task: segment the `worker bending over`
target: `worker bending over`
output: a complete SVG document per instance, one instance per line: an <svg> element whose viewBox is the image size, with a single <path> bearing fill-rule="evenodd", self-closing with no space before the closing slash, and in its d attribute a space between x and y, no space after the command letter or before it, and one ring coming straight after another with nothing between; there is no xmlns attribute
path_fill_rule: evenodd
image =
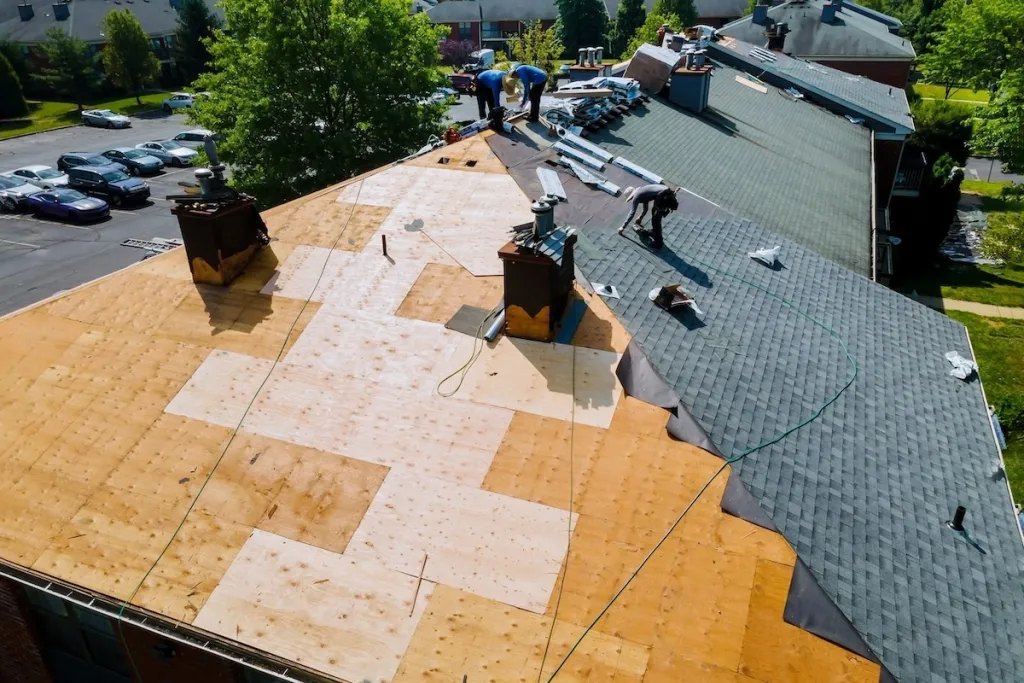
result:
<svg viewBox="0 0 1024 683"><path fill-rule="evenodd" d="M501 105L501 95L503 80L507 73L497 69L491 69L480 72L476 75L473 82L474 89L478 103L479 119L484 119L495 108Z"/></svg>
<svg viewBox="0 0 1024 683"><path fill-rule="evenodd" d="M543 70L531 65L524 64L517 67L508 74L510 79L520 79L523 85L523 93L521 105L524 110L528 99L530 103L530 113L528 118L529 122L539 122L540 102L548 76Z"/></svg>
<svg viewBox="0 0 1024 683"><path fill-rule="evenodd" d="M624 197L628 200L632 199L631 210L622 225L618 230L619 235L623 234L636 213L638 207L641 203L644 207L641 214L636 220L636 232L643 237L650 240L655 249L663 248L662 219L673 211L679 208L676 192L664 185L658 184L652 184L637 188ZM649 206L653 202L652 214L652 230L643 229L643 219L647 214Z"/></svg>

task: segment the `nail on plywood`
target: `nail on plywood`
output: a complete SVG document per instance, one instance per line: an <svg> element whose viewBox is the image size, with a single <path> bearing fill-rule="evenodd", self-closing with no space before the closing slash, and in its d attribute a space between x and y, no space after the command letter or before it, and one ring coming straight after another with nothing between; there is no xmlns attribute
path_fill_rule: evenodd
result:
<svg viewBox="0 0 1024 683"><path fill-rule="evenodd" d="M340 553L345 550L386 476L389 469L383 466L312 449L303 449L299 459L258 524L259 529L318 547Z"/></svg>
<svg viewBox="0 0 1024 683"><path fill-rule="evenodd" d="M193 510L186 519L164 555L160 558L134 598L133 603L155 612L186 623L192 622L250 535L251 527L220 519L201 511Z"/></svg>
<svg viewBox="0 0 1024 683"><path fill-rule="evenodd" d="M437 585L395 678L395 683L424 683L430 681L461 681L464 674L475 683L533 683L539 679L545 682L582 632L582 628L559 621L552 630L550 618L521 611L503 604L443 585ZM592 632L586 637L555 679L555 683L641 683L647 666L648 648L598 632Z"/></svg>
<svg viewBox="0 0 1024 683"><path fill-rule="evenodd" d="M446 367L464 335L446 329L442 325L392 316L353 312L336 312L326 309L318 313L286 357L288 364L326 373L346 374L414 392L431 394L445 374Z"/></svg>
<svg viewBox="0 0 1024 683"><path fill-rule="evenodd" d="M386 569L376 564L329 552L258 530L247 541L193 623L198 627L257 648L266 650L326 674L346 680L391 681L432 592L433 585L424 581L414 605L417 577Z"/></svg>
<svg viewBox="0 0 1024 683"><path fill-rule="evenodd" d="M0 507L0 558L25 566L32 566L88 499L91 490L80 482L48 471L30 468L19 476L3 481L4 491L3 503Z"/></svg>
<svg viewBox="0 0 1024 683"><path fill-rule="evenodd" d="M753 678L782 683L796 683L810 680L839 681L846 683L876 683L879 679L879 666L810 633L784 622L782 617L792 575L792 567L765 560L758 560L749 609L749 617L745 629L733 635L737 638L742 637L742 654L737 671Z"/></svg>
<svg viewBox="0 0 1024 683"><path fill-rule="evenodd" d="M346 555L366 559L415 576L425 553L431 556L423 576L427 580L465 590L534 612L543 612L565 553L570 521L566 512L537 504L403 471L391 470L362 520L346 551Z"/></svg>
<svg viewBox="0 0 1024 683"><path fill-rule="evenodd" d="M707 683L765 683L765 681L748 677L735 671L715 666L687 658L686 653L678 650L666 650L652 649L643 683L678 683L682 682Z"/></svg>
<svg viewBox="0 0 1024 683"><path fill-rule="evenodd" d="M501 277L475 277L462 267L435 263L427 263L395 315L444 325L464 304L490 310L496 306L502 297L503 281Z"/></svg>
<svg viewBox="0 0 1024 683"><path fill-rule="evenodd" d="M502 408L426 395L419 397L411 411L408 391L367 380L280 363L268 381L242 424L242 430L391 467L404 467L431 476L475 486L482 481L513 414ZM272 365L269 361L214 351L167 408L168 412L231 427L235 426Z"/></svg>
<svg viewBox="0 0 1024 683"><path fill-rule="evenodd" d="M606 427L610 424L621 388L614 374L620 356L610 352L503 337L498 342L484 349L466 376L458 395L461 399L567 420L598 427ZM463 348L455 354L453 365L461 364L469 355L473 340L467 338L462 342Z"/></svg>

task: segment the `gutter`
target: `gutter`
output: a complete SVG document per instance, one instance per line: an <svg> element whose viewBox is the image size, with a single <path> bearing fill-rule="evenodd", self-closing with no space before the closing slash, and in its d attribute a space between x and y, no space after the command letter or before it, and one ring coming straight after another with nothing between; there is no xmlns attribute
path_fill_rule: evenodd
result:
<svg viewBox="0 0 1024 683"><path fill-rule="evenodd" d="M1005 460L997 438L984 389L979 368L976 373L982 400L982 405L989 424L990 430L999 460L1010 503L1013 523L1023 546L1024 546L1024 529L1021 525L1017 514L1012 490L1007 473ZM963 326L972 358L976 363L976 357L970 337L969 328Z"/></svg>

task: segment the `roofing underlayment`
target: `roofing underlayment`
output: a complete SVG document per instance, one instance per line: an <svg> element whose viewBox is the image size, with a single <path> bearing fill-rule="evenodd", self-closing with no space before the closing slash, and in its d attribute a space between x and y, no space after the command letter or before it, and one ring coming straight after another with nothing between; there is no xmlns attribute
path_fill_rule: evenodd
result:
<svg viewBox="0 0 1024 683"><path fill-rule="evenodd" d="M836 20L832 23L823 22L821 18L824 0L791 0L768 9L768 17L778 23L787 22L790 31L785 38L784 51L788 54L820 59L830 58L843 59L878 59L911 60L917 57L910 40L889 32L889 24L871 16L860 8L842 7L836 14ZM764 35L766 27L753 22L750 14L720 29L721 33L765 48L767 41Z"/></svg>

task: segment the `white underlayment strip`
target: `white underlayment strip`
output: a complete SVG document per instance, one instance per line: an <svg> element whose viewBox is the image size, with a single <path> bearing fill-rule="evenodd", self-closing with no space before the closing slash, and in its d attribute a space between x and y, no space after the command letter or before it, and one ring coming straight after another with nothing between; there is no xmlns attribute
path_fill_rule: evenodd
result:
<svg viewBox="0 0 1024 683"><path fill-rule="evenodd" d="M340 373L332 373L318 367L305 367L283 362L276 367L243 421L242 430L391 467L406 468L432 477L479 487L503 438L514 412L504 408L436 396ZM238 423L262 380L273 362L223 351L213 351L169 405L165 411L234 428Z"/></svg>
<svg viewBox="0 0 1024 683"><path fill-rule="evenodd" d="M255 529L193 622L195 626L286 658L346 681L390 681L395 674L433 590L433 584L424 580L417 590L418 576L387 569L374 562L341 555Z"/></svg>
<svg viewBox="0 0 1024 683"><path fill-rule="evenodd" d="M425 477L407 470L394 470L389 473L345 551L345 555L376 563L409 574L418 575L425 555L429 556L423 575L427 579L537 613L544 613L566 551L568 512L515 498ZM571 518L574 527L577 516Z"/></svg>

